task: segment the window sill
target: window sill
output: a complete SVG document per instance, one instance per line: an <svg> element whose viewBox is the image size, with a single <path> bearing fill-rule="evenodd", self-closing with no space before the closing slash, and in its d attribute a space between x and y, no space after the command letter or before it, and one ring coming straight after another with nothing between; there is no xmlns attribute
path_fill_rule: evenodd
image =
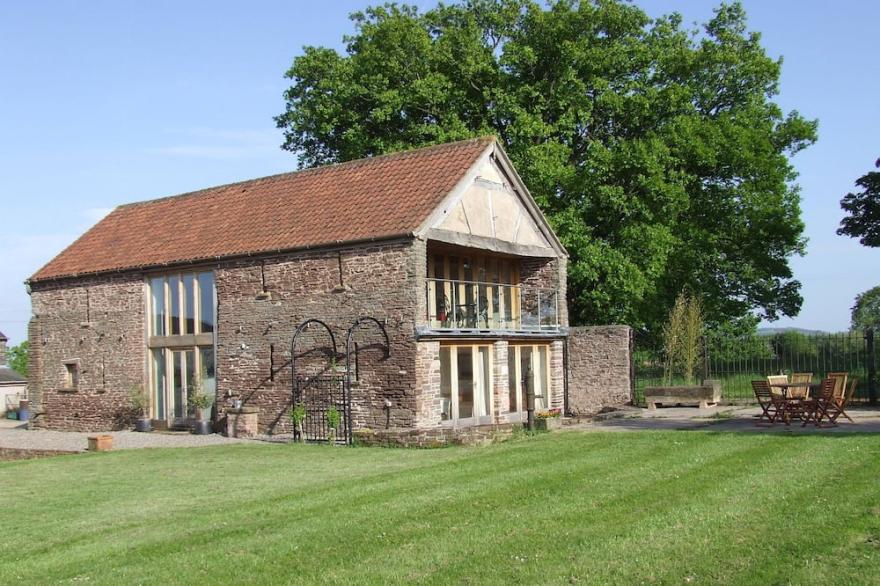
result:
<svg viewBox="0 0 880 586"><path fill-rule="evenodd" d="M77 393L79 389L75 388L61 388L57 389L57 392L62 393L70 394Z"/></svg>

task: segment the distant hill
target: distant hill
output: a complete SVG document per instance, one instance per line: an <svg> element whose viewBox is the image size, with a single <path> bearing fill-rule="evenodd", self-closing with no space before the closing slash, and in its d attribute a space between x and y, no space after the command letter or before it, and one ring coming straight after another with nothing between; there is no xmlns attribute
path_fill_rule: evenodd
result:
<svg viewBox="0 0 880 586"><path fill-rule="evenodd" d="M806 335L827 334L830 333L822 330L815 330L793 327L770 327L768 328L759 328L757 331L757 335L762 336L770 336L781 333L790 332L797 332Z"/></svg>

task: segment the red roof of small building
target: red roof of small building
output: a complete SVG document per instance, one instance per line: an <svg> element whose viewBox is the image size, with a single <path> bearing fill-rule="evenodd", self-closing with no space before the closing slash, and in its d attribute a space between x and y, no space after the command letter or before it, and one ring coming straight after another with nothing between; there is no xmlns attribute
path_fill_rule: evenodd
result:
<svg viewBox="0 0 880 586"><path fill-rule="evenodd" d="M31 282L87 274L182 264L213 259L296 249L356 241L387 239L412 233L422 224L495 138L484 137L251 180L149 201L119 206L31 277Z"/></svg>

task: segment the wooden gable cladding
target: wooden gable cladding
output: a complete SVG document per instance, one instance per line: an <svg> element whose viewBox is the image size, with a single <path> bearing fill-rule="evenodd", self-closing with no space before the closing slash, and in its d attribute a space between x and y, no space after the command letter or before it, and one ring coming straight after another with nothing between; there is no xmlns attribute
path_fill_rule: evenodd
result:
<svg viewBox="0 0 880 586"><path fill-rule="evenodd" d="M565 254L541 213L512 169L505 170L503 151L498 149L493 153L488 153L476 163L466 183L462 185L446 200L439 211L432 218L432 222L426 234L429 239L439 242L521 256L546 257L556 257Z"/></svg>

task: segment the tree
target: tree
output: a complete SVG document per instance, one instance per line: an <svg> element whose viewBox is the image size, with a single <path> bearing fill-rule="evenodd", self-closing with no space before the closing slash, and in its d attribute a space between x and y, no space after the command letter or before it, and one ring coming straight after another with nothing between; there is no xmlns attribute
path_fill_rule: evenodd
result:
<svg viewBox="0 0 880 586"><path fill-rule="evenodd" d="M874 328L880 330L880 286L876 286L856 296L851 315L851 330L863 330L869 328Z"/></svg>
<svg viewBox="0 0 880 586"><path fill-rule="evenodd" d="M8 363L11 368L23 376L27 376L28 372L28 341L24 341L19 344L8 349L7 354Z"/></svg>
<svg viewBox="0 0 880 586"><path fill-rule="evenodd" d="M880 246L880 172L869 172L856 180L855 184L863 190L858 193L849 193L840 201L841 208L850 215L842 219L837 234L860 238L859 242L864 246L875 247ZM880 168L880 159L876 160L875 167Z"/></svg>
<svg viewBox="0 0 880 586"><path fill-rule="evenodd" d="M703 331L703 320L701 303L699 299L683 292L678 295L669 315L668 320L663 329L665 361L664 370L664 384L668 385L672 384L674 375L678 373L682 375L686 384L693 384L695 380L696 367L701 355L701 346Z"/></svg>
<svg viewBox="0 0 880 586"><path fill-rule="evenodd" d="M387 5L351 15L356 27L343 56L330 48L306 47L286 74L293 83L285 93L286 111L275 119L285 136L283 148L297 153L302 167L314 166L490 133L497 135L570 254L568 296L572 323L627 323L658 335L678 292L686 288L701 299L710 325L756 313L771 319L797 313L803 301L787 261L804 248L797 186L789 157L816 140L816 123L780 109L771 99L777 93L781 63L766 56L757 33L746 33L745 14L740 4L722 4L701 31L686 31L677 13L651 21L642 10L623 0L574 1L466 0L462 5L438 6L421 14L415 7Z"/></svg>

